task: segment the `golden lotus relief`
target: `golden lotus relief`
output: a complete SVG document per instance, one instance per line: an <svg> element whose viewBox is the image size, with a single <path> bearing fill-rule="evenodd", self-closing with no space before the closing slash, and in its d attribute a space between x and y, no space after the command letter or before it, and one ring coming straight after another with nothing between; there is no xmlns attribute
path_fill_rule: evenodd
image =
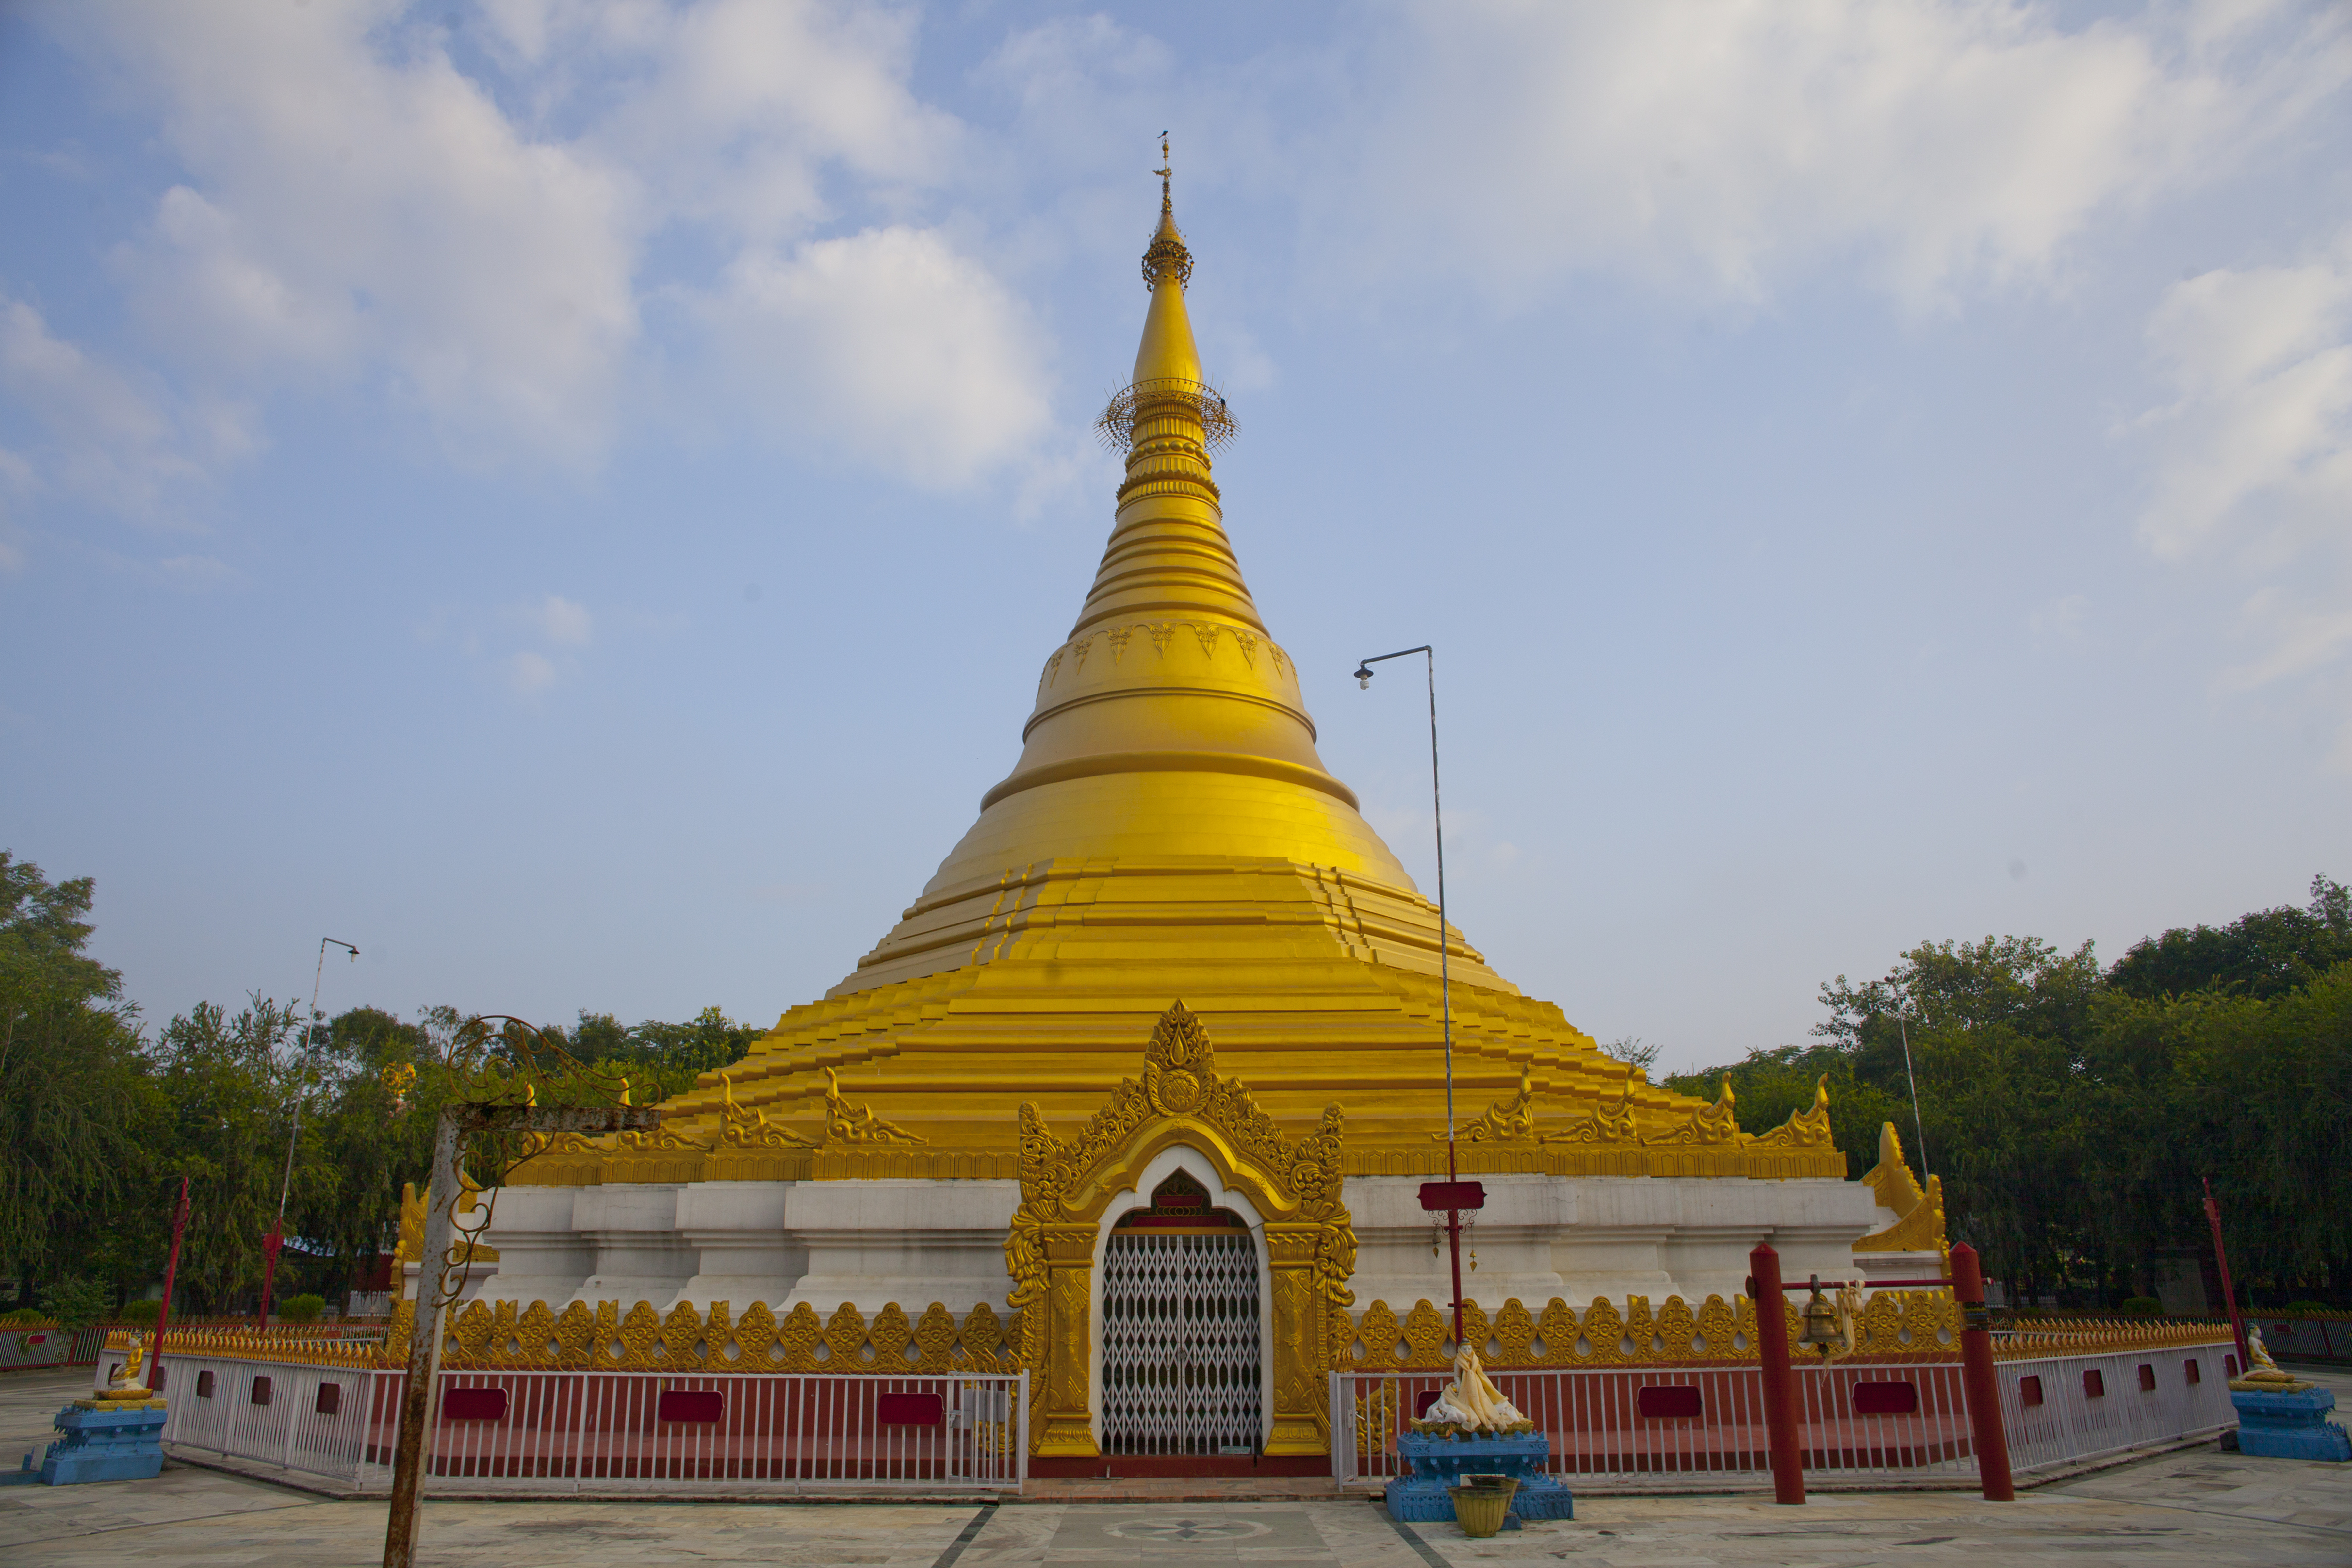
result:
<svg viewBox="0 0 2352 1568"><path fill-rule="evenodd" d="M1156 654L1164 658L1178 631L1189 631L1201 647L1204 658L1213 662L1222 639L1230 636L1246 668L1253 669L1261 647L1271 656L1276 675L1286 675L1291 663L1286 652L1270 639L1223 621L1188 620L1140 621L1096 629L1066 642L1048 656L1040 682L1041 688L1053 689L1066 659L1076 673L1080 675L1098 637L1108 644L1114 667L1120 662L1135 632L1145 632Z"/></svg>

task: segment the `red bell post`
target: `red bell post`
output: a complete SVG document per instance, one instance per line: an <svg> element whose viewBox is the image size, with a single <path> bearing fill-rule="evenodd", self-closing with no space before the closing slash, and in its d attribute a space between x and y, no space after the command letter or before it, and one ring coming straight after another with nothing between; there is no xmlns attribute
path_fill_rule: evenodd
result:
<svg viewBox="0 0 2352 1568"><path fill-rule="evenodd" d="M1751 1298L1755 1304L1769 1462L1777 1504L1801 1505L1807 1500L1797 1426L1795 1389L1787 1333L1785 1298L1777 1251L1767 1243L1751 1250Z"/></svg>
<svg viewBox="0 0 2352 1568"><path fill-rule="evenodd" d="M1991 1349L1990 1321L1978 1254L1964 1242L1950 1248L1952 1284L1962 1314L1961 1344L1964 1385L1983 1496L1989 1502L2015 1500Z"/></svg>
<svg viewBox="0 0 2352 1568"><path fill-rule="evenodd" d="M185 1223L189 1214L189 1178L183 1175L175 1206L171 1242L162 1299L159 1306L154 1341L150 1355L150 1387L162 1391L163 1372L162 1358L164 1333L169 1322L171 1308Z"/></svg>

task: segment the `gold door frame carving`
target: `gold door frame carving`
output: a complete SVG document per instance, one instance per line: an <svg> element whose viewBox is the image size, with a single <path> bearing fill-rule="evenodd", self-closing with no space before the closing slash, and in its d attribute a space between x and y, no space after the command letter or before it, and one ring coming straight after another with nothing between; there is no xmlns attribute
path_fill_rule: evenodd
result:
<svg viewBox="0 0 2352 1568"><path fill-rule="evenodd" d="M1329 1452L1324 1384L1330 1345L1348 1320L1357 1241L1342 1199L1341 1111L1328 1105L1317 1130L1294 1142L1257 1108L1240 1081L1216 1076L1212 1046L1199 1021L1179 1001L1159 1019L1146 1050L1141 1079L1125 1079L1074 1141L1066 1142L1052 1134L1034 1102L1021 1106L1019 1163L1023 1199L1005 1242L1013 1307L1020 1311L1023 1362L1032 1371L1032 1451L1042 1457L1095 1458L1091 1386L1094 1336L1090 1321L1097 1236L1105 1214L1162 1152L1181 1145L1205 1159L1223 1186L1246 1198L1264 1221L1265 1289L1270 1301L1272 1381L1267 1455L1311 1455Z"/></svg>

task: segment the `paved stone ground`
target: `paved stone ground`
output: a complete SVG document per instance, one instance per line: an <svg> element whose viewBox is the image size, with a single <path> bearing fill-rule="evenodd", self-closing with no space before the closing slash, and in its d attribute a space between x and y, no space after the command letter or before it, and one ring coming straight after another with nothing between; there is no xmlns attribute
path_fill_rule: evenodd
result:
<svg viewBox="0 0 2352 1568"><path fill-rule="evenodd" d="M1537 1524L1517 1534L1473 1542L1449 1524L1398 1529L1375 1504L1351 1500L1045 1502L999 1505L593 1502L434 1502L425 1507L421 1559L437 1568L568 1568L572 1564L721 1563L937 1568L1046 1563L1299 1563L1347 1568L1551 1568L1561 1561L1612 1568L1797 1568L1879 1564L2240 1565L2352 1564L2352 1467L2250 1459L2205 1446L2093 1474L1995 1506L1953 1491L1818 1496L1801 1510L1750 1497L1584 1497L1576 1521ZM379 1561L385 1510L381 1501L335 1502L250 1479L173 1464L156 1480L83 1488L0 1488L0 1561L15 1568L163 1568L182 1564L245 1568L355 1568ZM12 1458L83 1380L27 1373L0 1383L0 1460ZM2352 1377L2324 1378L2352 1405Z"/></svg>

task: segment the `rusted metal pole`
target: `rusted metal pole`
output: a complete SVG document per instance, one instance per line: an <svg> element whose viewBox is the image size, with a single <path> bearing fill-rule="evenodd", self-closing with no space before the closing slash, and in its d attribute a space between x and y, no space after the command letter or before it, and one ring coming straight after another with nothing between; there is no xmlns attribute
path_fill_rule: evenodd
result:
<svg viewBox="0 0 2352 1568"><path fill-rule="evenodd" d="M2244 1375L2252 1364L2243 1321L2234 1295L2233 1284L2227 1261L2218 1204L2210 1190L2210 1178L2201 1178L2204 1193L2204 1205L2210 1225L2216 1255L2217 1268L2224 1293L2225 1304L2237 1349L2240 1375Z"/></svg>
<svg viewBox="0 0 2352 1568"><path fill-rule="evenodd" d="M457 1151L464 1134L489 1131L602 1132L656 1128L659 1113L654 1107L537 1110L528 1106L457 1105L446 1106L437 1121L419 1263L418 1289L403 1394L383 1568L414 1568L421 1485L428 1456L426 1436L442 1340L441 1312L455 1298L442 1299L438 1289L454 1240L454 1212L459 1194Z"/></svg>
<svg viewBox="0 0 2352 1568"><path fill-rule="evenodd" d="M1964 1242L1950 1248L1953 1286L1962 1316L1961 1344L1964 1388L1979 1472L1982 1495L1989 1502L2015 1500L1990 1342L1990 1322L1978 1253Z"/></svg>
<svg viewBox="0 0 2352 1568"><path fill-rule="evenodd" d="M1801 1505L1807 1500L1797 1426L1796 1398L1787 1333L1783 1287L1777 1251L1768 1244L1760 1244L1751 1251L1751 1297L1755 1304L1769 1462L1777 1504Z"/></svg>
<svg viewBox="0 0 2352 1568"><path fill-rule="evenodd" d="M402 1399L383 1568L413 1568L428 1408L440 1332L440 1282L451 1243L452 1214L458 1186L456 1164L460 1132L458 1107L444 1108L437 1120L418 1264L417 1288Z"/></svg>

